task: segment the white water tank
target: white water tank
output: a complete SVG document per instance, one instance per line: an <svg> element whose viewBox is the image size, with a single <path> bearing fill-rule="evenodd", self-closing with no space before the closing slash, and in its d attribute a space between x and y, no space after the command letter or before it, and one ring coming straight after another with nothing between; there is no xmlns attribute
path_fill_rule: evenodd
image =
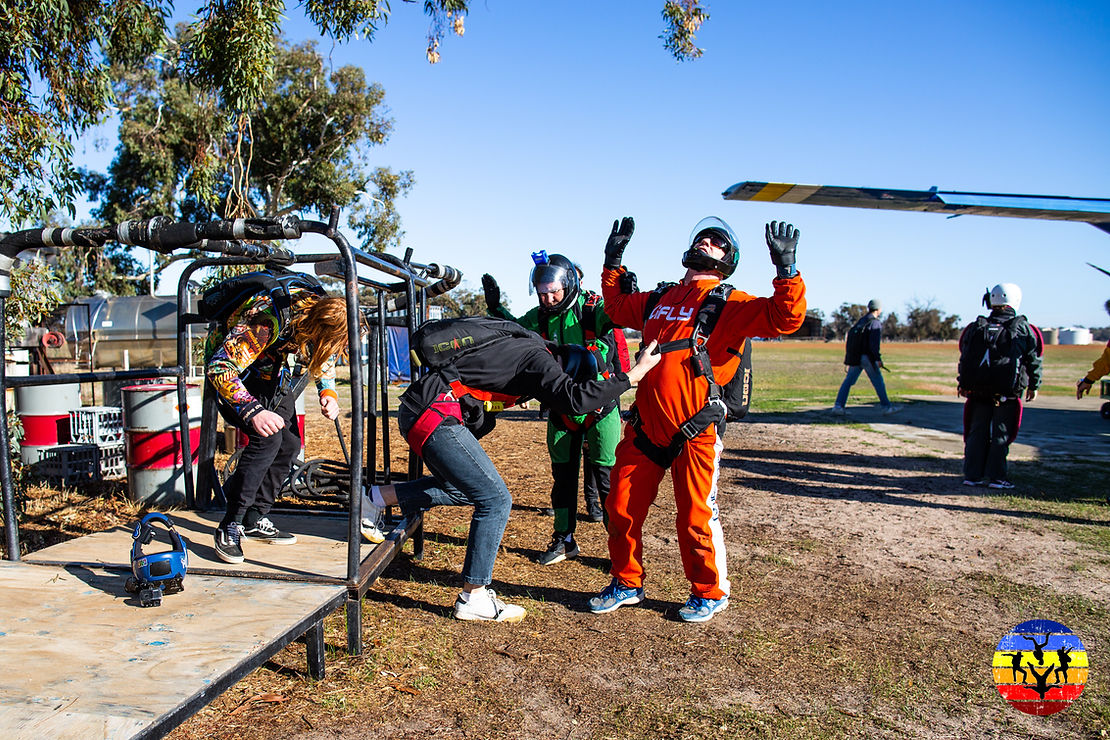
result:
<svg viewBox="0 0 1110 740"><path fill-rule="evenodd" d="M1090 330L1085 328L1063 328L1059 330L1058 338L1061 345L1089 345L1092 341L1092 336Z"/></svg>

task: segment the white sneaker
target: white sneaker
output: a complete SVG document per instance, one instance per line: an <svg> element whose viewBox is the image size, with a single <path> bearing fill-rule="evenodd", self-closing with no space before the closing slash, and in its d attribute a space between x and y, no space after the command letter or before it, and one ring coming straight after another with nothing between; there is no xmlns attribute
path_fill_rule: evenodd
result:
<svg viewBox="0 0 1110 740"><path fill-rule="evenodd" d="M527 611L522 607L505 603L498 598L492 589L486 589L472 591L469 600L464 602L461 595L457 598L454 608L454 615L456 619L470 621L489 621L513 623L523 621Z"/></svg>
<svg viewBox="0 0 1110 740"><path fill-rule="evenodd" d="M385 536L382 527L383 508L375 505L365 493L362 497L362 518L360 524L360 529L363 536L368 541L375 544L384 542Z"/></svg>
<svg viewBox="0 0 1110 740"><path fill-rule="evenodd" d="M844 407L834 406L831 410L831 414L835 416L842 416L846 415L846 410Z"/></svg>
<svg viewBox="0 0 1110 740"><path fill-rule="evenodd" d="M902 405L891 404L890 406L883 408L881 413L884 415L888 415L896 413L902 410Z"/></svg>

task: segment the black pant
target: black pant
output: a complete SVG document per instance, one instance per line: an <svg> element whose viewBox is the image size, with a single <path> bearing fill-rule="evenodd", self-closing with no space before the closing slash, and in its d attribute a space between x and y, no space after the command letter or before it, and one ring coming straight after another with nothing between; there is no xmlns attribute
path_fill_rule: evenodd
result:
<svg viewBox="0 0 1110 740"><path fill-rule="evenodd" d="M975 398L966 400L964 411L964 479L977 482L985 478L991 481L1006 481L1008 448L1017 435L1020 424L1022 409L1021 401L1017 398L998 401L992 398Z"/></svg>
<svg viewBox="0 0 1110 740"><path fill-rule="evenodd" d="M227 508L221 527L236 521L249 529L261 518L266 516L274 504L278 492L289 472L292 461L300 453L302 442L296 416L296 395L287 392L272 410L283 418L285 425L281 431L266 437L259 435L249 423L243 421L234 410L221 401L218 405L224 419L248 435L248 446L243 449L234 472L224 485ZM248 381L246 385L249 391L267 407L271 406L276 392L270 384L254 386Z"/></svg>
<svg viewBox="0 0 1110 740"><path fill-rule="evenodd" d="M553 484L551 491L551 502L555 515L554 532L565 536L576 532L577 514L578 474L581 463L577 458L567 463L552 463ZM603 510L609 493L611 466L594 465L586 459L584 466L584 498L588 506L591 501L598 502Z"/></svg>

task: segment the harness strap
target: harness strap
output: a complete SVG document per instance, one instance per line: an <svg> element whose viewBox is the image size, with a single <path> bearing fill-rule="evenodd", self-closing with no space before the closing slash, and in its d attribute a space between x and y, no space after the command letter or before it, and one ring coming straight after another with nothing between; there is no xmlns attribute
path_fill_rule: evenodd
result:
<svg viewBox="0 0 1110 740"><path fill-rule="evenodd" d="M405 437L414 454L422 455L422 449L430 435L449 418L456 419L459 424L463 423L460 403L449 393L439 394L417 419Z"/></svg>
<svg viewBox="0 0 1110 740"><path fill-rule="evenodd" d="M669 469L687 442L703 433L713 424L717 424L719 428L723 427L727 413L723 400L719 396L715 399L711 399L702 409L680 426L678 431L666 446L661 446L654 443L643 430L642 420L635 406L631 409L628 421L635 433L633 444L654 463L664 469Z"/></svg>
<svg viewBox="0 0 1110 740"><path fill-rule="evenodd" d="M495 403L501 403L507 406L513 405L519 402L521 397L473 388L463 383L456 367L451 364L439 369L440 374L450 387L455 398L460 399L464 396L468 395L480 401Z"/></svg>

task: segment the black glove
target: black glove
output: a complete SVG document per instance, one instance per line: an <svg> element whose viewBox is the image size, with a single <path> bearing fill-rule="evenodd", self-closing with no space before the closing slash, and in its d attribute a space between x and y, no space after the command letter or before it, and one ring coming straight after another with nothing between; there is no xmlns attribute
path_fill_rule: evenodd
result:
<svg viewBox="0 0 1110 740"><path fill-rule="evenodd" d="M635 273L626 270L619 277L618 283L621 294L632 294L638 292L638 288L637 277Z"/></svg>
<svg viewBox="0 0 1110 740"><path fill-rule="evenodd" d="M795 253L800 231L795 229L790 223L772 221L766 225L766 239L769 249L772 262L776 265L779 279L792 277L796 274L795 263Z"/></svg>
<svg viewBox="0 0 1110 740"><path fill-rule="evenodd" d="M490 274L486 273L481 278L484 295L487 306L487 310L491 313L497 312L501 304L501 294L500 289L496 281Z"/></svg>
<svg viewBox="0 0 1110 740"><path fill-rule="evenodd" d="M620 266L623 253L634 231L634 221L632 217L625 217L619 221L615 220L612 229L605 246L605 257L603 265L606 269L614 269Z"/></svg>

